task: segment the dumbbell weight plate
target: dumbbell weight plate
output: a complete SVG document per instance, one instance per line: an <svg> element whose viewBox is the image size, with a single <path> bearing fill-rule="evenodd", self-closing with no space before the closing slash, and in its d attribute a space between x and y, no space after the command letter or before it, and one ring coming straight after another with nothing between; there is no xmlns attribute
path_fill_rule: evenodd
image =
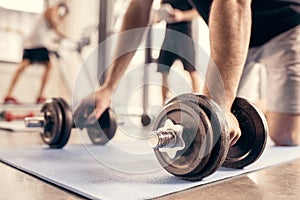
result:
<svg viewBox="0 0 300 200"><path fill-rule="evenodd" d="M73 125L73 119L72 112L69 105L68 104L65 100L61 98L53 99L53 101L57 102L59 105L61 110L62 116L62 127L60 136L56 143L50 145L51 148L63 148L67 143L69 139Z"/></svg>
<svg viewBox="0 0 300 200"><path fill-rule="evenodd" d="M242 168L249 165L257 160L262 154L266 144L268 128L264 115L256 108L250 103L246 100L242 98L236 98L234 102L231 110L237 119L239 123L241 130L242 134L240 138L235 145L230 148L227 156L226 160L223 165L224 167L233 168Z"/></svg>
<svg viewBox="0 0 300 200"><path fill-rule="evenodd" d="M44 113L44 115L46 123L44 127L42 134L41 132L41 137L45 144L47 144L50 146L57 143L60 137L60 136L62 129L63 119L62 112L60 106L58 102L54 100L51 101L46 103L45 103L41 109L41 113Z"/></svg>
<svg viewBox="0 0 300 200"><path fill-rule="evenodd" d="M115 115L111 108L110 110L109 107L101 116L95 124L89 125L86 126L89 138L93 143L94 144L99 145L103 145L107 143L108 141L112 139L116 132L117 126L116 120L115 119Z"/></svg>
<svg viewBox="0 0 300 200"><path fill-rule="evenodd" d="M228 127L224 115L218 105L211 100L206 97L205 96L191 93L187 93L178 96L169 101L169 103L176 101L187 101L191 102L197 106L199 111L203 110L208 118L209 124L212 128L213 132L213 147L209 161L204 169L201 170L200 173L196 174L189 178L189 180L199 180L210 175L218 169L222 164L224 162L228 152L229 146L229 137L227 133Z"/></svg>
<svg viewBox="0 0 300 200"><path fill-rule="evenodd" d="M205 167L209 159L210 155L209 149L211 148L212 144L212 131L210 126L207 122L206 116L203 112L199 111L194 111L198 108L196 106L188 102L175 101L171 103L167 104L163 111L157 117L154 125L153 130L157 130L162 127L163 127L167 119L171 120L175 125L180 125L184 127L182 137L185 142L185 146L184 149L178 150L175 156L171 157L168 153L168 149L154 149L155 154L158 160L163 167L170 173L181 178L190 180L194 179L194 175L198 173Z"/></svg>

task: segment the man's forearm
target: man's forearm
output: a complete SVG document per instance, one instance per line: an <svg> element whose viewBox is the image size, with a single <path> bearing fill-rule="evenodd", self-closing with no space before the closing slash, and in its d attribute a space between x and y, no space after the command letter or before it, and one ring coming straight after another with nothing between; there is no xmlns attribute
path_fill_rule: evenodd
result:
<svg viewBox="0 0 300 200"><path fill-rule="evenodd" d="M115 55L117 56L116 60L113 62L108 71L107 77L103 86L110 88L114 91L119 81L125 72L141 41L143 37L144 33L144 29L140 29L135 31L131 31L129 34L125 33L125 34L119 33L118 43ZM123 26L122 24L121 32L130 30L140 28L146 27L149 21L151 7L152 5L152 0L132 0L126 13L124 17ZM122 52L126 52L125 54Z"/></svg>
<svg viewBox="0 0 300 200"><path fill-rule="evenodd" d="M184 21L190 21L197 17L198 15L199 17L199 14L197 10L195 9L189 9L191 10L183 11L184 19Z"/></svg>
<svg viewBox="0 0 300 200"><path fill-rule="evenodd" d="M232 103L235 97L243 67L245 63L249 45L251 28L251 0L214 0L212 4L209 23L210 33L211 55L212 61L216 66L218 70L214 70L210 65L207 75L207 84L209 88L208 92L206 87L205 94L209 93L212 98L227 109L230 109ZM216 75L222 79L225 92L220 91L220 83L214 83ZM219 95L226 95L226 100L225 98Z"/></svg>

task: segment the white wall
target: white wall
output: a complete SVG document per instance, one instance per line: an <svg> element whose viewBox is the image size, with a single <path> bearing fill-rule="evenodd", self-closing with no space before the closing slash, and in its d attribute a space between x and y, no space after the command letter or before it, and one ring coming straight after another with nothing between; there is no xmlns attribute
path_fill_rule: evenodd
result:
<svg viewBox="0 0 300 200"><path fill-rule="evenodd" d="M16 36L16 32L7 32L6 29L17 29L21 31L23 35L26 35L30 29L38 15L37 14L0 9L0 30L2 29L1 33L5 32L7 40L0 42L0 49L8 49L0 52L0 62L1 62L1 52L3 52L2 61L11 61L15 63L0 63L0 78L1 83L0 92L0 102L4 98L12 76L17 67L17 63L21 59L22 40L20 40L20 35ZM61 71L64 71L67 79L71 86L73 85L82 62L79 58L78 55L63 48L61 48L59 53L63 56L62 63L53 62L54 65L49 82L46 88L46 97L54 97L61 96L70 100L71 98L68 91L68 84L65 84ZM79 39L84 28L91 25L97 25L98 17L99 0L78 0L74 1L66 0L66 2L70 8L70 15L64 26L64 33L69 36L75 41ZM14 91L14 96L23 102L34 102L40 85L40 78L44 69L38 65L34 65L26 70L19 81ZM97 34L94 33L93 46L83 52L84 56L87 56L92 49L97 45ZM51 5L62 0L50 0L49 3ZM23 2L26 1L30 4L31 0L19 0ZM8 51L13 52L10 56L7 56Z"/></svg>

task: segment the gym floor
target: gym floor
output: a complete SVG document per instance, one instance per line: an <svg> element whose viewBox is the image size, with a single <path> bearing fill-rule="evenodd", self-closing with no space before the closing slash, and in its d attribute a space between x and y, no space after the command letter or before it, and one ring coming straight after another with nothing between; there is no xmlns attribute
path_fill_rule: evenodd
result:
<svg viewBox="0 0 300 200"><path fill-rule="evenodd" d="M300 159L292 162L283 164L247 174L212 183L165 196L159 199L197 199L200 197L204 199L226 199L230 200L239 199L270 199L274 200L281 199L297 200L300 199ZM53 200L64 199L85 199L73 193L60 188L16 169L0 162L0 169L1 173L0 186L1 199L49 199ZM13 133L4 131L0 131L1 138L0 143L0 148L8 147L12 148L22 146L43 145L39 135L26 132L21 132ZM121 84L119 90L132 88L135 93L127 94L120 94L114 99L125 99L128 105L121 105L117 102L113 103L115 107L124 108L135 104L136 99L139 99L137 103L141 108L141 102L140 98L141 94L140 87L137 87L136 78L131 84L132 74L137 77L141 77L142 69L138 67L136 70L130 71L127 77L128 80L123 80L129 84ZM148 102L156 105L160 103L160 97ZM150 113L155 114L159 108L154 106L150 108ZM156 94L160 93L156 83L153 89ZM150 74L155 74L155 67L150 67ZM158 78L152 77L151 80L159 82ZM188 85L180 89L188 91ZM176 72L171 79L176 79ZM125 112L121 108L118 112ZM71 143L74 138L71 138ZM175 91L179 93L182 91ZM3 70L3 65L1 69Z"/></svg>
<svg viewBox="0 0 300 200"><path fill-rule="evenodd" d="M235 200L246 199L250 200L267 199L277 200L282 199L296 200L300 199L300 159L292 162L272 167L251 173L220 181L206 185L197 187L184 191L162 197L159 199L200 199L198 198L210 200L221 199ZM21 200L34 199L49 199L53 200L66 199L84 199L84 198L75 194L38 179L2 163L0 163L0 169L1 173L0 186L1 195L0 199L17 199ZM0 147L15 147L27 145L42 145L42 142L38 134L24 133L13 133L1 131Z"/></svg>
<svg viewBox="0 0 300 200"><path fill-rule="evenodd" d="M274 200L281 199L297 200L300 199L300 159L292 162L283 164L258 171L205 185L197 187L176 193L162 197L160 199L197 199L200 197L204 199L226 199L230 200L251 199L270 199ZM85 199L73 193L60 188L16 169L0 162L1 179L0 180L0 199L49 199L53 200L64 199ZM114 107L123 109L117 109L117 112L122 113L127 111L123 108L131 107L136 104L141 109L141 96L142 92L141 87L143 68L139 67L129 71L126 77L118 89L115 100L123 99L126 105L121 104L117 101L112 103ZM19 132L15 133L0 131L1 138L0 143L0 148L8 147L12 148L22 146L43 145L39 135L26 132ZM175 94L184 91L189 91L189 85L186 81L184 85L176 83L176 81L182 81L182 77L179 77L176 70L180 70L180 66L169 76L172 83L171 88L176 88ZM155 72L155 68L153 65L150 69L150 74L156 74L149 78L154 84L150 87L150 91L159 94L158 85L160 82L159 76ZM158 97L149 101L151 105L149 109L151 114L156 115L157 111L160 108L153 105L161 104L159 95ZM11 74L14 68L7 68L8 64L2 63L0 67L2 71L2 75L7 74ZM27 96L30 102L30 95L26 94L22 94L21 99ZM132 93L124 93L129 87ZM30 80L34 83L38 80ZM180 85L180 88L174 87ZM28 72L30 76L31 71Z"/></svg>

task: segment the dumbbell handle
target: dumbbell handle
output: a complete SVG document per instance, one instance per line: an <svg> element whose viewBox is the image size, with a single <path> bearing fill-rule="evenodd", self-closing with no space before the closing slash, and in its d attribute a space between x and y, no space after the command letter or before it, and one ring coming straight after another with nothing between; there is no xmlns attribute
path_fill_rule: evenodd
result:
<svg viewBox="0 0 300 200"><path fill-rule="evenodd" d="M164 127L161 128L155 131L150 132L148 136L148 144L151 148L155 149L164 148L169 148L180 147L184 146L184 142L182 136L183 131L184 127L180 125L176 125L172 123L172 121L168 119L165 123Z"/></svg>
<svg viewBox="0 0 300 200"><path fill-rule="evenodd" d="M46 122L45 117L43 116L37 116L35 117L27 117L24 119L25 125L26 127L31 128L43 128L45 126Z"/></svg>
<svg viewBox="0 0 300 200"><path fill-rule="evenodd" d="M43 128L45 126L46 122L46 121L45 117L41 114L35 117L26 117L24 120L25 126L29 128ZM75 128L75 124L74 123L72 127Z"/></svg>

